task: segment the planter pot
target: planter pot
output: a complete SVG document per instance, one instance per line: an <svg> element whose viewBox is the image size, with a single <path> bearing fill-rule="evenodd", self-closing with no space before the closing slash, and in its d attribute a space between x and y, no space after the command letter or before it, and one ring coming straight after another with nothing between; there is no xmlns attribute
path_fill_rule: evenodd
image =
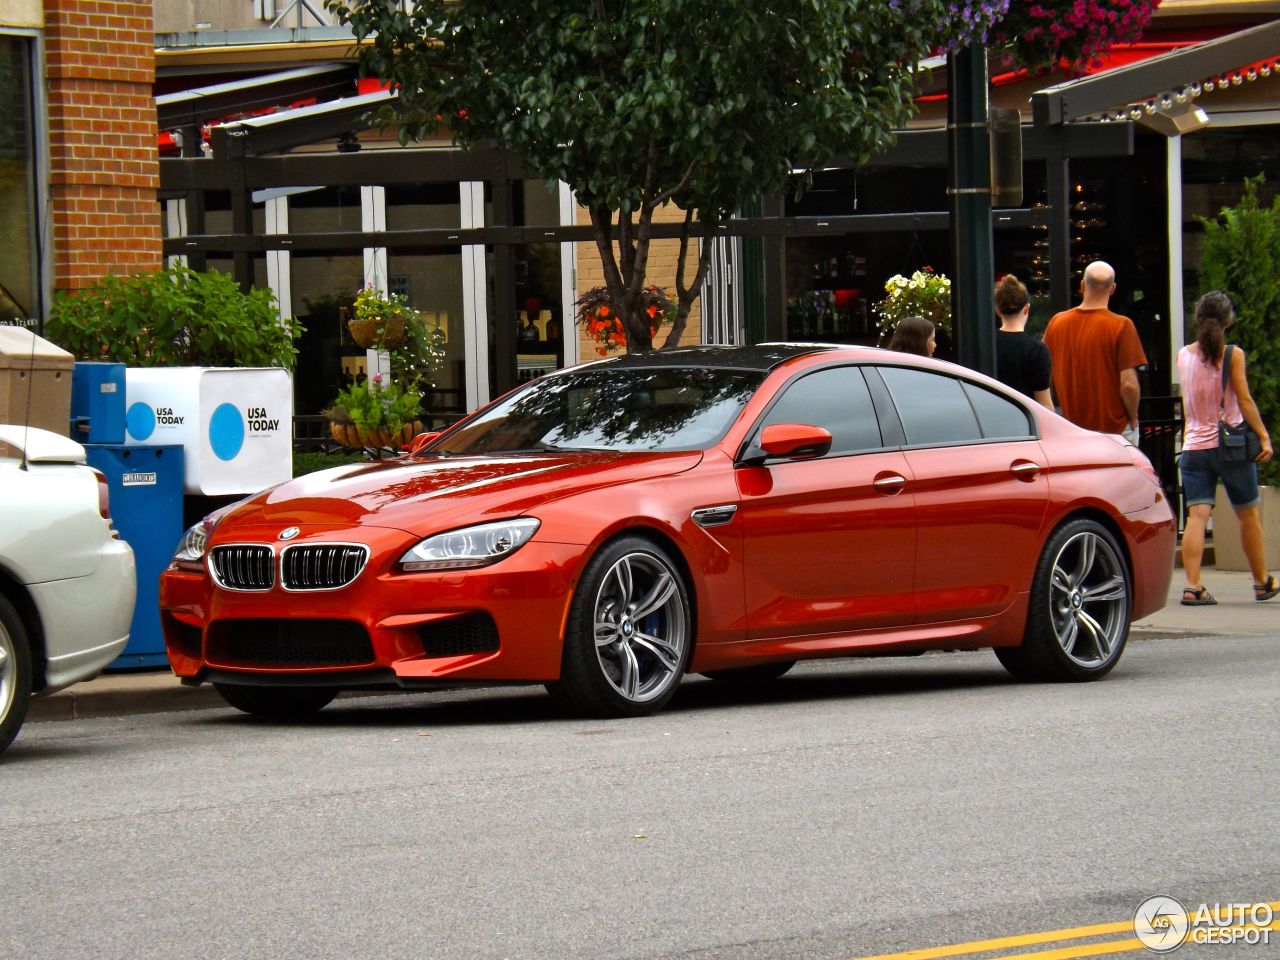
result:
<svg viewBox="0 0 1280 960"><path fill-rule="evenodd" d="M1223 489L1219 486L1216 503L1212 516L1214 557L1216 569L1232 571L1248 571L1249 567L1241 545L1239 523ZM1274 569L1280 559L1280 487L1262 486L1259 510L1267 563Z"/></svg>
<svg viewBox="0 0 1280 960"><path fill-rule="evenodd" d="M365 348L387 350L395 348L403 341L406 333L405 323L403 319L398 317L378 318L367 318L355 317L348 321L348 329L356 343Z"/></svg>
<svg viewBox="0 0 1280 960"><path fill-rule="evenodd" d="M330 432L334 439L349 449L379 448L388 447L395 449L407 444L422 430L422 421L416 420L402 426L398 432L385 428L377 428L370 430L364 430L351 423L330 422Z"/></svg>

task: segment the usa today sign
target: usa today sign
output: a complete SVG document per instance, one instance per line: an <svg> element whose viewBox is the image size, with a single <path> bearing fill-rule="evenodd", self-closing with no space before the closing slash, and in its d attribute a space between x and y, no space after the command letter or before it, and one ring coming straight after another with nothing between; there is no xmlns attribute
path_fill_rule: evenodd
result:
<svg viewBox="0 0 1280 960"><path fill-rule="evenodd" d="M289 372L279 368L218 368L184 367L180 368L126 368L126 445L180 444L184 447L185 489L188 494L215 495L253 493L291 477L292 431L292 387Z"/></svg>

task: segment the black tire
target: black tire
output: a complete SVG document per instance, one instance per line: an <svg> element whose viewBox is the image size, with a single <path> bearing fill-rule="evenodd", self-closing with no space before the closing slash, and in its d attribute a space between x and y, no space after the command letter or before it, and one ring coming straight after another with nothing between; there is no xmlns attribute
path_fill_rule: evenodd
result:
<svg viewBox="0 0 1280 960"><path fill-rule="evenodd" d="M668 553L649 540L629 535L607 544L587 563L571 603L564 644L560 681L546 685L556 701L578 714L599 717L632 717L654 714L673 697L689 661L693 645L693 625L686 582ZM602 628L597 644L597 623Z"/></svg>
<svg viewBox="0 0 1280 960"><path fill-rule="evenodd" d="M31 695L33 680L30 647L25 626L17 611L6 597L0 596L0 752L4 751L16 736L24 721Z"/></svg>
<svg viewBox="0 0 1280 960"><path fill-rule="evenodd" d="M760 664L746 667L730 668L702 672L702 676L720 682L741 685L752 685L765 684L778 679L788 672L797 662L793 660L773 663Z"/></svg>
<svg viewBox="0 0 1280 960"><path fill-rule="evenodd" d="M338 689L323 687L259 686L235 684L214 683L214 687L229 705L252 715L272 720L296 720L318 712L336 697Z"/></svg>
<svg viewBox="0 0 1280 960"><path fill-rule="evenodd" d="M1112 532L1093 519L1079 518L1063 524L1048 539L1038 562L1031 592L1027 623L1021 646L994 650L1002 665L1017 679L1032 681L1088 681L1102 678L1115 667L1127 642L1132 604L1132 582L1125 556Z"/></svg>

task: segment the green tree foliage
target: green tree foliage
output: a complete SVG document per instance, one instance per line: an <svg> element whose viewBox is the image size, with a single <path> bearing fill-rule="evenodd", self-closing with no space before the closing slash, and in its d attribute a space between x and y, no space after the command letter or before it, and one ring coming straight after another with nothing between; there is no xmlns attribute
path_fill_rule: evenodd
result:
<svg viewBox="0 0 1280 960"><path fill-rule="evenodd" d="M297 353L294 340L303 330L296 320L280 321L274 293L268 289L254 289L245 294L229 275L216 271L196 272L178 263L171 268L127 276L106 276L88 288L57 297L46 331L48 337L81 360L122 362L131 366L281 366L292 369Z"/></svg>
<svg viewBox="0 0 1280 960"><path fill-rule="evenodd" d="M1236 313L1235 323L1228 335L1228 341L1237 343L1246 353L1250 389L1263 420L1273 438L1280 430L1280 195L1268 207L1259 202L1258 191L1264 177L1247 178L1239 204L1223 208L1216 220L1201 219L1205 232L1199 291L1221 290L1231 297ZM1272 484L1280 483L1280 469L1274 460L1260 469L1262 482Z"/></svg>
<svg viewBox="0 0 1280 960"><path fill-rule="evenodd" d="M433 133L443 124L463 146L493 143L518 155L533 174L569 183L590 216L611 302L623 318L630 350L650 349L653 341L643 302L653 214L666 203L675 203L684 213L676 290L678 311L664 345L678 343L706 271L711 248L705 242L691 277L684 268L690 243L714 236L718 225L751 196L788 190L794 170L813 170L836 156L862 158L886 146L911 113L916 65L941 45L982 37L1004 4L939 0L818 0L781 4L726 0L419 0L407 9L396 0L327 0L327 5L366 43L360 53L363 72L388 80L399 93L399 131L403 142Z"/></svg>

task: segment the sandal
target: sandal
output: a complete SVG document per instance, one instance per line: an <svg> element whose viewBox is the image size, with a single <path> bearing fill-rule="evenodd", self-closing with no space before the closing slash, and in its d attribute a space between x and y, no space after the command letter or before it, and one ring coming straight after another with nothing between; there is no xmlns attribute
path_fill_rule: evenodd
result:
<svg viewBox="0 0 1280 960"><path fill-rule="evenodd" d="M1218 602L1208 590L1206 586L1194 587L1187 586L1183 591L1181 604L1189 606L1206 605L1216 605ZM1280 592L1279 585L1276 592Z"/></svg>
<svg viewBox="0 0 1280 960"><path fill-rule="evenodd" d="M1260 602L1268 600L1280 594L1280 586L1275 577L1269 575L1265 584L1254 584L1253 588L1255 595L1255 600Z"/></svg>

